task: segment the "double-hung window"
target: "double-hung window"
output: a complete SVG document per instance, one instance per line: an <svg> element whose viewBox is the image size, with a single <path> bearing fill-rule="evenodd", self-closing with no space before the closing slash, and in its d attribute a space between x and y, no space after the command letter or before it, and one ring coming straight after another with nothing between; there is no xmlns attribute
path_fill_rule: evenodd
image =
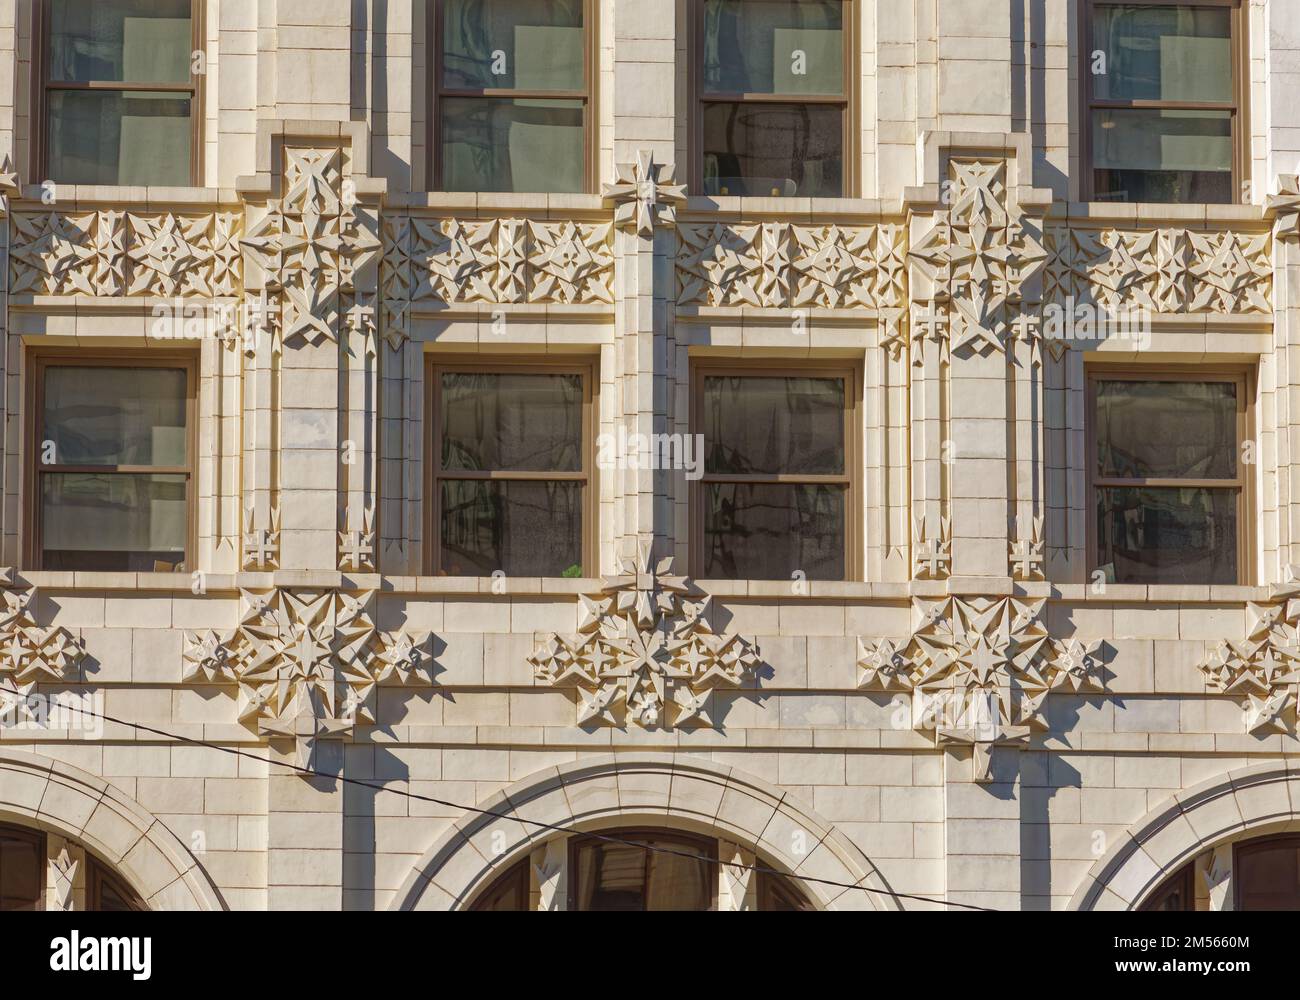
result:
<svg viewBox="0 0 1300 1000"><path fill-rule="evenodd" d="M177 572L190 567L194 440L195 368L191 359L166 358L135 359L62 354L34 359L33 481L30 495L34 545L29 559L38 569L56 571Z"/></svg>
<svg viewBox="0 0 1300 1000"><path fill-rule="evenodd" d="M856 515L855 462L856 373L848 369L736 366L699 362L693 372L695 392L693 422L704 451L702 478L695 485L694 512L695 575L704 579L847 580L856 572L854 552Z"/></svg>
<svg viewBox="0 0 1300 1000"><path fill-rule="evenodd" d="M432 176L435 189L447 191L579 193L590 189L591 134L590 67L592 0L438 0L431 8L431 49L435 54L434 114L432 118Z"/></svg>
<svg viewBox="0 0 1300 1000"><path fill-rule="evenodd" d="M450 576L584 577L594 545L591 535L594 492L592 442L593 374L590 366L542 364L433 364L430 376L432 493L427 537L434 539L432 572Z"/></svg>
<svg viewBox="0 0 1300 1000"><path fill-rule="evenodd" d="M690 5L694 11L694 74L696 81L694 189L713 196L840 197L850 195L848 181L851 119L848 74L851 63L850 3L845 0L697 0Z"/></svg>
<svg viewBox="0 0 1300 1000"><path fill-rule="evenodd" d="M1246 168L1243 83L1244 52L1241 4L1236 0L1124 3L1083 0L1085 15L1081 75L1085 106L1085 195L1097 200L1178 203L1231 203L1238 200Z"/></svg>
<svg viewBox="0 0 1300 1000"><path fill-rule="evenodd" d="M39 38L42 72L40 99L43 124L37 139L43 152L41 167L46 178L61 183L90 185L187 186L198 182L199 135L198 91L202 67L194 54L200 50L195 0L40 0Z"/></svg>
<svg viewBox="0 0 1300 1000"><path fill-rule="evenodd" d="M1141 584L1231 585L1245 582L1248 564L1247 509L1250 467L1244 445L1249 437L1247 381L1243 374L1097 371L1089 375L1092 496L1094 517L1092 569L1111 582Z"/></svg>

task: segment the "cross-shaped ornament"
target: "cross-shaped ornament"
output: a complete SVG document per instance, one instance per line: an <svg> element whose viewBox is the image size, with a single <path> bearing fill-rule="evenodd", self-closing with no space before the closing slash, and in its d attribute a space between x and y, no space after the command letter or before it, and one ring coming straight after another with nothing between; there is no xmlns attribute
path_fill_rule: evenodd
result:
<svg viewBox="0 0 1300 1000"><path fill-rule="evenodd" d="M271 532L265 529L255 529L245 536L246 565L261 568L268 566L275 561L276 553L276 544Z"/></svg>
<svg viewBox="0 0 1300 1000"><path fill-rule="evenodd" d="M1000 746L1021 749L1028 744L1031 731L1028 726L1007 726L1000 722L994 723L977 723L967 727L937 730L937 744L942 747L965 746L972 750L973 780L978 783L988 783L992 781L991 761L993 748Z"/></svg>
<svg viewBox="0 0 1300 1000"><path fill-rule="evenodd" d="M1035 579L1042 571L1043 555L1034 542L1026 540L1019 540L1012 543L1011 558L1015 573L1018 579L1027 581Z"/></svg>

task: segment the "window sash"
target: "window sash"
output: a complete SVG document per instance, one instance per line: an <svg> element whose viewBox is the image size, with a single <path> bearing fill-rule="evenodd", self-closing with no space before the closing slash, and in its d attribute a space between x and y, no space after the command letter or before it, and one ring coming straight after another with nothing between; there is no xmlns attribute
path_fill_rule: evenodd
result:
<svg viewBox="0 0 1300 1000"><path fill-rule="evenodd" d="M1230 115L1232 154L1232 191L1240 194L1250 159L1243 148L1243 139L1248 136L1242 105L1248 94L1243 78L1246 56L1245 24L1240 0L1081 0L1079 15L1082 21L1079 36L1085 43L1079 56L1081 76L1088 81L1081 87L1084 115L1080 130L1080 141L1083 147L1081 187L1085 201L1096 197L1096 166L1092 137L1094 113L1107 110L1134 110L1226 112ZM1192 7L1229 9L1231 13L1229 43L1232 56L1232 81L1234 98L1231 102L1136 99L1108 99L1095 96L1090 62L1092 55L1098 48L1094 34L1096 7L1120 5L1126 2L1140 6Z"/></svg>
<svg viewBox="0 0 1300 1000"><path fill-rule="evenodd" d="M482 482L575 483L581 487L581 558L584 574L592 573L598 541L596 532L595 425L595 373L592 365L561 362L520 362L480 363L469 361L440 361L432 358L426 367L426 465L430 472L427 480L432 485L425 502L425 574L439 575L442 562L442 483L447 482ZM444 469L442 463L442 376L449 373L476 374L529 374L576 375L582 379L581 469L572 471L542 471Z"/></svg>
<svg viewBox="0 0 1300 1000"><path fill-rule="evenodd" d="M1253 502L1252 473L1256 466L1241 460L1240 447L1249 438L1253 411L1248 393L1251 385L1248 373L1240 370L1204 369L1186 366L1174 370L1112 369L1100 366L1086 372L1087 394L1085 448L1088 506L1085 511L1088 574L1098 570L1097 514L1100 508L1103 489L1199 489L1234 493L1236 510L1237 585L1248 584L1252 577L1253 527L1249 516ZM1152 382L1215 382L1234 383L1237 387L1236 447L1238 451L1237 476L1231 479L1209 479L1193 477L1146 477L1126 478L1100 475L1097 470L1098 441L1097 388L1099 383L1113 381Z"/></svg>
<svg viewBox="0 0 1300 1000"><path fill-rule="evenodd" d="M40 84L35 90L37 106L33 119L39 124L32 136L38 175L47 178L50 140L49 94L56 91L126 93L165 93L170 96L189 97L191 104L190 184L198 185L202 176L204 77L192 75L188 83L154 83L143 81L65 81L51 80L49 72L51 44L51 0L37 0L33 11L37 21L34 37L39 40L36 55L39 66L37 78ZM192 64L193 52L205 52L206 0L191 0L191 46L188 60ZM58 183L60 178L48 178Z"/></svg>
<svg viewBox="0 0 1300 1000"><path fill-rule="evenodd" d="M843 0L842 32L844 47L841 93L831 94L759 93L716 91L705 87L705 13L703 0L691 0L690 52L690 75L692 119L689 126L693 149L691 156L690 188L692 194L704 194L704 110L706 105L731 103L748 104L781 104L800 103L838 107L842 111L841 154L842 197L852 197L856 175L852 89L856 59L857 18L854 0Z"/></svg>
<svg viewBox="0 0 1300 1000"><path fill-rule="evenodd" d="M593 0L583 0L583 89L485 88L448 87L444 83L444 56L442 34L445 0L436 0L427 10L427 51L431 53L433 106L427 127L428 171L432 190L444 191L443 120L442 106L445 99L571 100L582 102L584 179L582 193L591 191L593 174L592 63L594 56Z"/></svg>
<svg viewBox="0 0 1300 1000"><path fill-rule="evenodd" d="M858 427L858 400L860 372L856 368L815 366L786 361L737 363L700 360L691 366L691 407L689 426L692 435L703 434L705 409L704 390L706 377L772 377L791 376L842 380L844 387L844 472L840 474L728 474L703 472L700 479L690 484L690 553L691 575L703 579L706 530L706 489L715 485L743 485L828 486L844 490L844 563L846 580L858 579L861 562L858 543L862 513L860 509L860 435Z"/></svg>
<svg viewBox="0 0 1300 1000"><path fill-rule="evenodd" d="M27 506L28 539L25 564L40 570L44 552L43 511L43 487L47 477L58 475L131 476L183 476L185 480L186 519L184 565L192 570L196 551L196 505L194 493L197 446L197 374L195 358L190 355L160 355L154 352L134 355L129 352L109 356L84 354L73 349L52 350L34 355L31 359L27 397L30 401L27 478L24 494ZM98 465L47 463L41 461L43 443L45 402L45 372L57 367L136 368L180 369L186 371L185 412L186 465Z"/></svg>

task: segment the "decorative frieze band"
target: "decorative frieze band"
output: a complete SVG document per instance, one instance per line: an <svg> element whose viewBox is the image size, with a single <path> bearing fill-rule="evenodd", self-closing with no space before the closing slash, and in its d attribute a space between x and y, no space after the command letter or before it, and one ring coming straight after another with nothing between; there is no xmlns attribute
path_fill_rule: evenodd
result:
<svg viewBox="0 0 1300 1000"><path fill-rule="evenodd" d="M1155 314L1211 313L1234 315L1272 312L1272 239L1269 232L1211 231L1167 227L1144 230L1099 229L1053 226L1044 235L1048 255L1044 280L1044 302L1098 305L1110 310L1141 310Z"/></svg>
<svg viewBox="0 0 1300 1000"><path fill-rule="evenodd" d="M776 221L750 224L700 223L678 225L680 246L676 260L678 282L677 305L885 310L901 308L905 301L906 229L900 224L884 223L860 226L796 225Z"/></svg>
<svg viewBox="0 0 1300 1000"><path fill-rule="evenodd" d="M407 310L425 305L520 304L596 305L613 303L614 258L610 223L546 222L517 218L473 220L388 216L384 228L384 296L392 326L404 327Z"/></svg>
<svg viewBox="0 0 1300 1000"><path fill-rule="evenodd" d="M217 298L238 295L242 287L241 246L243 213L232 211L201 213L143 213L115 210L70 212L53 209L40 212L21 211L11 214L10 293L19 295L116 297Z"/></svg>

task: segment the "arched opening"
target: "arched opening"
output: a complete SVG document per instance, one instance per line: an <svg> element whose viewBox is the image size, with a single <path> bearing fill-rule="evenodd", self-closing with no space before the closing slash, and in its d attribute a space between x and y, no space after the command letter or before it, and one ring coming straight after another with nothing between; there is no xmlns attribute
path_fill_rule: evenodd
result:
<svg viewBox="0 0 1300 1000"><path fill-rule="evenodd" d="M1300 834L1287 833L1243 840L1227 845L1231 852L1230 891L1232 909L1242 911L1300 911ZM1193 911L1212 908L1209 904L1209 894L1203 875L1198 886L1198 874L1209 870L1214 852L1210 851L1195 858L1165 880L1138 909L1145 911Z"/></svg>
<svg viewBox="0 0 1300 1000"><path fill-rule="evenodd" d="M738 770L695 758L669 759L660 754L619 753L540 771L483 802L480 809L441 834L414 864L391 904L395 910L520 909L527 875L528 910L564 910L577 883L570 884L569 840L634 830L700 837L717 845L718 911L754 910L761 907L828 910L900 909L899 901L877 869L853 842L790 794ZM542 825L563 834L539 841L535 834ZM782 872L784 877L772 880L757 868Z"/></svg>
<svg viewBox="0 0 1300 1000"><path fill-rule="evenodd" d="M26 827L4 824L0 828L0 912L14 912L46 910L57 893L59 878L66 879L68 899L77 899L76 910L94 912L126 912L147 910L146 906L137 893L105 863L84 847L56 837L57 851L44 831ZM78 855L54 874L50 872L51 865L58 863L57 855L69 847Z"/></svg>
<svg viewBox="0 0 1300 1000"><path fill-rule="evenodd" d="M640 827L615 829L573 836L563 845L565 900L567 910L591 912L688 911L719 910L724 865L718 840L673 829ZM538 909L535 877L529 857L508 868L475 898L470 911L524 911ZM750 910L797 912L817 909L793 879L771 871L737 872L755 885L745 892ZM753 867L767 868L761 861Z"/></svg>

